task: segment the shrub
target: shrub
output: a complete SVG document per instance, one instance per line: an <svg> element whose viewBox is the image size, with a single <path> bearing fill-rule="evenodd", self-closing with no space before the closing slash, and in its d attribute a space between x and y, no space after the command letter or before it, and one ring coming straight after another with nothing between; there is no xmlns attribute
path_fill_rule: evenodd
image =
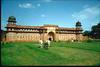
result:
<svg viewBox="0 0 100 67"><path fill-rule="evenodd" d="M95 39L92 41L99 42L100 42L100 39Z"/></svg>
<svg viewBox="0 0 100 67"><path fill-rule="evenodd" d="M43 49L48 49L48 43L46 43L48 42L44 43L43 47L45 48Z"/></svg>

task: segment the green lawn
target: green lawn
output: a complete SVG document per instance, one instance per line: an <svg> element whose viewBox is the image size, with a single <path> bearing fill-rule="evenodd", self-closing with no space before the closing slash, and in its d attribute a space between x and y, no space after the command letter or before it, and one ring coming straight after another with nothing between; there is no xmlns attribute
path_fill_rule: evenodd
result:
<svg viewBox="0 0 100 67"><path fill-rule="evenodd" d="M76 65L74 66L82 65L80 66L85 65L100 65L100 42L73 42L74 43L68 42L53 42L51 43L51 47L47 50L38 47L39 45L38 43L34 42L12 42L10 43L2 44L1 47L1 64L4 65L14 66L23 65L25 66L26 65L30 66L35 65L66 65L71 66L69 65L73 66Z"/></svg>

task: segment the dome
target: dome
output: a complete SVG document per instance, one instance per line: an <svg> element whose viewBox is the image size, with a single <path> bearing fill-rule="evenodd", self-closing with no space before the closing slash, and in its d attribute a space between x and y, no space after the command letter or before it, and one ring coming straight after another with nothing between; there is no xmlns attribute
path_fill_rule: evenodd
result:
<svg viewBox="0 0 100 67"><path fill-rule="evenodd" d="M16 18L14 16L10 16L8 19L8 22L16 22Z"/></svg>
<svg viewBox="0 0 100 67"><path fill-rule="evenodd" d="M82 23L78 21L77 23L76 21L76 26L83 26L80 24Z"/></svg>

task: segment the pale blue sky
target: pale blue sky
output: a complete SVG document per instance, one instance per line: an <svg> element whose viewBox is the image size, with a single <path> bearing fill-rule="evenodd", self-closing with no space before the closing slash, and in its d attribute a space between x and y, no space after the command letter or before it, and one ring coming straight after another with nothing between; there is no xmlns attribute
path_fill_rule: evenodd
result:
<svg viewBox="0 0 100 67"><path fill-rule="evenodd" d="M6 26L8 17L11 16L15 16L17 20L17 24L20 25L36 26L39 25L39 26L45 24L52 24L59 25L61 27L66 27L70 28L75 27L75 23L79 20L82 24L83 29L86 30L90 30L92 25L94 25L98 23L99 21L100 23L100 0L2 0L1 9L2 9L1 16L1 25L2 25L1 29L6 30L4 27Z"/></svg>

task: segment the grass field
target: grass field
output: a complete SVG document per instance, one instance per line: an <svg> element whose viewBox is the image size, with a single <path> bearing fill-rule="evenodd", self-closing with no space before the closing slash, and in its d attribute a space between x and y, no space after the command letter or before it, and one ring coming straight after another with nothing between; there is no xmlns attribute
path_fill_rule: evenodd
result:
<svg viewBox="0 0 100 67"><path fill-rule="evenodd" d="M47 50L38 47L39 45L39 43L33 42L12 42L10 43L2 44L1 47L1 64L3 65L16 66L20 66L18 65L22 66L25 65L23 66L29 65L27 66L38 65L60 65L75 66L73 65L78 66L78 65L85 66L100 65L100 42L73 42L74 43L68 42L53 42L51 43L51 47Z"/></svg>

